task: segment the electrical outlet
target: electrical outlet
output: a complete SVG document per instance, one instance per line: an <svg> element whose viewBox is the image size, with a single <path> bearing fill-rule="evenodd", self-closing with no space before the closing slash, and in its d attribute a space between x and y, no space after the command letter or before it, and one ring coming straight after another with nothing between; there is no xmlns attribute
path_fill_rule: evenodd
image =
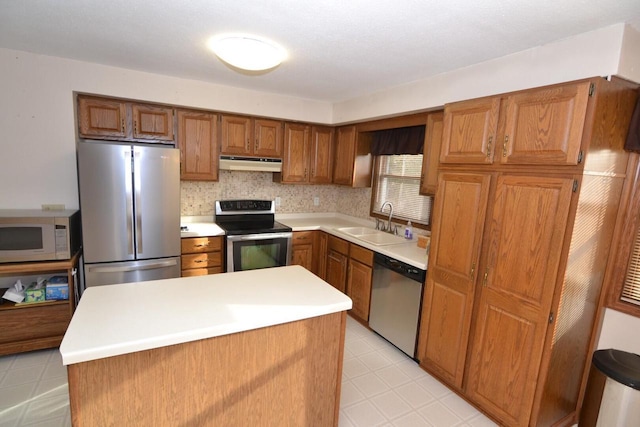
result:
<svg viewBox="0 0 640 427"><path fill-rule="evenodd" d="M317 196L313 198L313 202L314 206L319 206L320 202L319 196L318 198Z"/></svg>
<svg viewBox="0 0 640 427"><path fill-rule="evenodd" d="M281 198L279 197L275 197L275 203L276 207L282 206L281 205Z"/></svg>
<svg viewBox="0 0 640 427"><path fill-rule="evenodd" d="M50 211L65 210L65 205L63 204L42 204L42 210L46 211Z"/></svg>

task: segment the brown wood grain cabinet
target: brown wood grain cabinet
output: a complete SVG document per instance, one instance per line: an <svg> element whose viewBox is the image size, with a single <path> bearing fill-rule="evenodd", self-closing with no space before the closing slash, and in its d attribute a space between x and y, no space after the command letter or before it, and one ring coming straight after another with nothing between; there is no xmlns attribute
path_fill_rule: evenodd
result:
<svg viewBox="0 0 640 427"><path fill-rule="evenodd" d="M79 253L69 260L0 264L0 277L20 278L20 277L36 275L46 277L57 275L67 276L69 287L69 300L47 301L39 303L25 304L15 304L6 300L0 307L0 318L2 322L2 334L0 334L0 356L8 354L51 348L59 346L70 322L75 309L75 274L78 267Z"/></svg>
<svg viewBox="0 0 640 427"><path fill-rule="evenodd" d="M596 78L446 105L438 187L435 199L429 270L424 294L418 353L420 364L501 424L512 426L573 425L579 411L591 355L596 311L629 157L622 147L638 91L626 82Z"/></svg>
<svg viewBox="0 0 640 427"><path fill-rule="evenodd" d="M218 181L218 124L217 115L200 111L184 110L178 110L178 145L181 156L181 180Z"/></svg>
<svg viewBox="0 0 640 427"><path fill-rule="evenodd" d="M348 266L349 242L334 236L329 235L328 238L326 267L326 281L337 289L344 293L346 292L347 270Z"/></svg>
<svg viewBox="0 0 640 427"><path fill-rule="evenodd" d="M103 139L114 139L128 141L157 142L169 143L174 142L174 109L168 106L140 103L110 98L103 98L91 96L78 95L78 114L79 136L84 138Z"/></svg>
<svg viewBox="0 0 640 427"><path fill-rule="evenodd" d="M323 231L319 231L317 235L318 237L317 242L317 246L318 270L317 275L322 279L326 281L327 267L328 245L328 241L329 235Z"/></svg>
<svg viewBox="0 0 640 427"><path fill-rule="evenodd" d="M317 232L315 231L298 231L293 233L292 244L292 248L291 265L300 265L317 275L318 271L317 252L316 248Z"/></svg>
<svg viewBox="0 0 640 427"><path fill-rule="evenodd" d="M181 277L205 275L220 273L224 272L223 263L223 236L214 236L210 237L181 238Z"/></svg>
<svg viewBox="0 0 640 427"><path fill-rule="evenodd" d="M373 262L373 252L367 249L354 244L350 244L349 251L349 260L346 287L346 294L353 300L353 306L350 313L364 322L368 322L370 309L370 302L372 286Z"/></svg>
<svg viewBox="0 0 640 427"><path fill-rule="evenodd" d="M313 184L331 184L332 182L334 143L334 136L335 132L333 127L319 126L315 125L311 127L310 167L311 170L309 182Z"/></svg>
<svg viewBox="0 0 640 427"><path fill-rule="evenodd" d="M281 121L223 114L221 120L221 144L220 153L224 155L232 155L258 157L281 158L283 147L283 124Z"/></svg>
<svg viewBox="0 0 640 427"><path fill-rule="evenodd" d="M443 126L443 111L428 114L426 123L423 161L420 188L420 194L427 195L435 195L438 183L438 167L442 140Z"/></svg>
<svg viewBox="0 0 640 427"><path fill-rule="evenodd" d="M274 174L274 181L283 183L316 184L330 184L332 180L333 148L334 130L330 127L291 123L285 123L285 130L282 174Z"/></svg>
<svg viewBox="0 0 640 427"><path fill-rule="evenodd" d="M371 182L373 158L370 153L371 133L365 132L358 132L355 125L350 125L337 128L334 158L333 179L333 184L344 185L354 187L371 187Z"/></svg>

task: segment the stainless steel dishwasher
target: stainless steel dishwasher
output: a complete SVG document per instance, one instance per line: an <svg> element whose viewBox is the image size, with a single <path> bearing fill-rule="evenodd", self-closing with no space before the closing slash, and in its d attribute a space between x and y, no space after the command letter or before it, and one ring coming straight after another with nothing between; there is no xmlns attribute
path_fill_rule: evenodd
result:
<svg viewBox="0 0 640 427"><path fill-rule="evenodd" d="M426 271L415 267L387 256L375 253L373 279L370 310L369 325L373 330L414 359L417 337L419 314Z"/></svg>

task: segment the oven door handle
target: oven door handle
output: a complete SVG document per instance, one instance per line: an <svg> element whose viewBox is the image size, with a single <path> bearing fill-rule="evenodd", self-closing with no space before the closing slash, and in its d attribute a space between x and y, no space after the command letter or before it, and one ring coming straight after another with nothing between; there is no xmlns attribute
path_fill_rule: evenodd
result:
<svg viewBox="0 0 640 427"><path fill-rule="evenodd" d="M261 233L245 235L238 235L226 236L228 241L242 241L261 240L283 238L292 238L293 234L292 232L285 232L281 233Z"/></svg>

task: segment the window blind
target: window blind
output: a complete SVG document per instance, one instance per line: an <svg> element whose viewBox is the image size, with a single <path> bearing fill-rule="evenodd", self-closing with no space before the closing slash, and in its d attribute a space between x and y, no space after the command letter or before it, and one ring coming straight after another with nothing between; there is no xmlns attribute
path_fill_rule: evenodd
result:
<svg viewBox="0 0 640 427"><path fill-rule="evenodd" d="M431 209L432 197L419 195L420 180L422 169L422 155L386 155L377 157L376 182L374 193L373 211L382 215L388 215L388 207L384 212L379 211L385 200L391 202L393 206L393 217L427 225L429 224Z"/></svg>
<svg viewBox="0 0 640 427"><path fill-rule="evenodd" d="M640 227L636 234L626 276L621 295L621 300L638 305L640 305Z"/></svg>

